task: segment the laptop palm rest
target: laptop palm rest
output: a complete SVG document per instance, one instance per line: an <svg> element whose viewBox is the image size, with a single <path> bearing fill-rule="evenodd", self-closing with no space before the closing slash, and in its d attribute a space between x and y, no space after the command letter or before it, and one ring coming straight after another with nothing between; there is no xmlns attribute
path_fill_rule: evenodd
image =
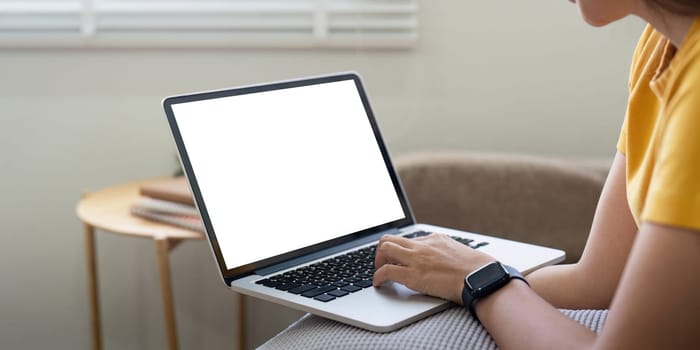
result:
<svg viewBox="0 0 700 350"><path fill-rule="evenodd" d="M316 300L257 285L253 282L257 277L250 276L234 282L230 287L235 291L289 307L306 311L324 317L375 332L388 332L409 324L448 307L454 304L441 299L420 294L397 282L389 282L377 287L370 287L354 293L351 298L346 297L337 299L327 303L321 303Z"/></svg>

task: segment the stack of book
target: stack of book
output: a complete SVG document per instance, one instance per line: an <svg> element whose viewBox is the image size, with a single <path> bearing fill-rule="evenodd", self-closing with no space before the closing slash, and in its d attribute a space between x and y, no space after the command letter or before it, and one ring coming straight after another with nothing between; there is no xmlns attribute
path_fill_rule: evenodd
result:
<svg viewBox="0 0 700 350"><path fill-rule="evenodd" d="M131 208L131 213L136 216L150 220L172 225L201 232L205 232L201 221L199 213L194 204L194 200L187 181L183 176L144 184L140 189L140 195Z"/></svg>

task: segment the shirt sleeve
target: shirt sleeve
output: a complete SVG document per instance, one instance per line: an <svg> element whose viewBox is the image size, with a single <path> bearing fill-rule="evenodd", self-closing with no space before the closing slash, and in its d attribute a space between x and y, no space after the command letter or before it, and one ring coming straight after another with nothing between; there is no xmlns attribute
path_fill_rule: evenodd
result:
<svg viewBox="0 0 700 350"><path fill-rule="evenodd" d="M700 49L679 74L679 80L673 84L673 95L669 100L664 118L667 118L660 142L645 204L641 219L647 221L692 229L700 230Z"/></svg>

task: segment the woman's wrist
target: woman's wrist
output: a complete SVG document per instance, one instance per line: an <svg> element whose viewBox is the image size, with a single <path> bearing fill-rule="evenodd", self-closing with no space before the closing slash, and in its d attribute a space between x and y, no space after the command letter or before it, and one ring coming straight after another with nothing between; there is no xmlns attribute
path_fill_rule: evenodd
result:
<svg viewBox="0 0 700 350"><path fill-rule="evenodd" d="M470 262L469 267L464 270L460 275L459 273L459 279L455 283L454 291L455 291L452 301L458 304L463 305L462 296L464 290L466 277L471 273L488 264L497 261L496 259L486 254L484 254L476 260ZM468 307L468 305L464 305L464 306Z"/></svg>
<svg viewBox="0 0 700 350"><path fill-rule="evenodd" d="M478 300L475 304L473 309L481 321L484 316L488 317L485 311L502 298L509 298L512 300L516 300L521 299L517 296L521 293L533 293L527 282L519 279L511 279L509 283L493 293Z"/></svg>

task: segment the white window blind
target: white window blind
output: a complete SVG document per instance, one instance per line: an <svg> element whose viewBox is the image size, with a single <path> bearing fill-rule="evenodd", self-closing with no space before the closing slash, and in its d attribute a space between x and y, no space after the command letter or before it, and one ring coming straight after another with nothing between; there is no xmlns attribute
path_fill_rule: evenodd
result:
<svg viewBox="0 0 700 350"><path fill-rule="evenodd" d="M0 46L49 47L53 46L120 47L380 47L384 48L409 47L415 42L417 34L417 0L0 0Z"/></svg>

